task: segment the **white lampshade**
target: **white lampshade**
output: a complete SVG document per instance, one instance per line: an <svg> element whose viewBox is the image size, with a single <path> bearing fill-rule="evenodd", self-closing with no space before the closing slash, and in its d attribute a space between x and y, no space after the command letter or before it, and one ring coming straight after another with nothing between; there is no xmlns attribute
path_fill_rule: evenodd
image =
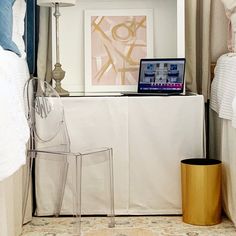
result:
<svg viewBox="0 0 236 236"><path fill-rule="evenodd" d="M76 4L76 0L37 0L37 5L41 6L52 7L55 3L59 3L60 5L60 7L65 7L72 6Z"/></svg>

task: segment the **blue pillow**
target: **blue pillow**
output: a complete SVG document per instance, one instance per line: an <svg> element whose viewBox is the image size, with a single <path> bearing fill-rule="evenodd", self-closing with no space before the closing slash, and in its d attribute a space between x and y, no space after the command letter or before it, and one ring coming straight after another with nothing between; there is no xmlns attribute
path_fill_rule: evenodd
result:
<svg viewBox="0 0 236 236"><path fill-rule="evenodd" d="M12 36L13 20L13 12L12 7L15 1L16 0L0 0L0 45L1 45L3 49L12 51L13 52L20 56L21 55L19 50L17 46L12 40Z"/></svg>

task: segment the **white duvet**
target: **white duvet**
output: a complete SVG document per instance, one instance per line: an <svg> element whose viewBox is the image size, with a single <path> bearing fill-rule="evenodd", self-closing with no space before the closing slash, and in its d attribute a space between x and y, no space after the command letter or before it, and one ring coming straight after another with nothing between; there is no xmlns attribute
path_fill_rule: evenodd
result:
<svg viewBox="0 0 236 236"><path fill-rule="evenodd" d="M236 71L236 53L229 53L223 55L218 59L215 70L215 76L213 81L211 85L211 94L210 105L211 109L218 113L219 118L230 120L233 127L236 128Z"/></svg>
<svg viewBox="0 0 236 236"><path fill-rule="evenodd" d="M3 50L0 46L0 181L10 176L23 165L26 161L26 144L29 138L29 130L24 110L23 89L25 81L29 78L29 74L27 64L25 59L20 58L12 52Z"/></svg>

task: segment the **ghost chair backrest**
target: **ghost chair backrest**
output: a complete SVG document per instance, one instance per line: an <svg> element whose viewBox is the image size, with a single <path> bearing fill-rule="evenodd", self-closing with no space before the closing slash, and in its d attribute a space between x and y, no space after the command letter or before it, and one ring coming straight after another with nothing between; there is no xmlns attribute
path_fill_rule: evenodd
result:
<svg viewBox="0 0 236 236"><path fill-rule="evenodd" d="M28 121L31 131L31 135L35 141L36 148L51 150L52 151L69 151L70 147L70 142L65 121L63 104L60 97L50 84L37 78L33 78L28 80L25 86L25 97L27 113L27 117Z"/></svg>

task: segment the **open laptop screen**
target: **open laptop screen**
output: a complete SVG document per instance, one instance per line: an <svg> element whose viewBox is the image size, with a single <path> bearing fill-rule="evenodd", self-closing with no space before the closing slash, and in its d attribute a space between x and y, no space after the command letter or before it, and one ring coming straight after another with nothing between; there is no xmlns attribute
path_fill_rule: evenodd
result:
<svg viewBox="0 0 236 236"><path fill-rule="evenodd" d="M185 62L185 58L175 58L173 59L141 59L140 62L139 76L138 91L140 93L178 93L182 93L184 88L184 84Z"/></svg>

